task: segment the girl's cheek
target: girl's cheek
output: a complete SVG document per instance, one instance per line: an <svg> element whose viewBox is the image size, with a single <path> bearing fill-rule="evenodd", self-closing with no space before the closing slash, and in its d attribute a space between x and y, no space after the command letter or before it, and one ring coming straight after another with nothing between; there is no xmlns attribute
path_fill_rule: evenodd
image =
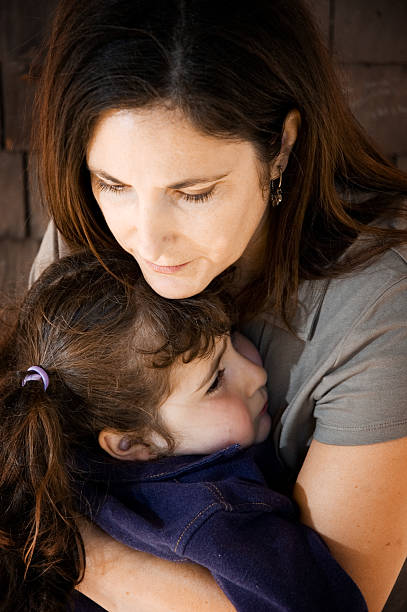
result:
<svg viewBox="0 0 407 612"><path fill-rule="evenodd" d="M245 433L253 431L253 424L251 415L245 403L238 397L234 394L228 394L225 398L225 404L227 407L224 412L228 414L228 421L236 432L241 435L245 435Z"/></svg>

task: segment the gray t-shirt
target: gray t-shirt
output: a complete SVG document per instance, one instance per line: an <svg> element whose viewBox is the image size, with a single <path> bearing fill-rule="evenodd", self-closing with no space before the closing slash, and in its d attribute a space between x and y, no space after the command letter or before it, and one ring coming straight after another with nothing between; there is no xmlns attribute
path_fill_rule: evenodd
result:
<svg viewBox="0 0 407 612"><path fill-rule="evenodd" d="M298 473L312 438L324 443L342 445L369 444L407 436L407 246L394 250L389 250L363 270L330 281L304 282L299 295L300 306L294 324L297 338L269 315L262 314L245 326L243 330L254 342L259 349L269 376L269 403L273 418L275 447L280 458L293 473Z"/></svg>
<svg viewBox="0 0 407 612"><path fill-rule="evenodd" d="M294 324L297 338L269 314L261 314L242 329L259 348L268 374L269 402L273 418L273 433L276 452L294 478L300 469L312 438L327 444L348 445L370 444L407 436L407 245L387 252L364 269L335 280L303 283L299 297L300 304ZM382 612L407 612L407 560L384 608Z"/></svg>

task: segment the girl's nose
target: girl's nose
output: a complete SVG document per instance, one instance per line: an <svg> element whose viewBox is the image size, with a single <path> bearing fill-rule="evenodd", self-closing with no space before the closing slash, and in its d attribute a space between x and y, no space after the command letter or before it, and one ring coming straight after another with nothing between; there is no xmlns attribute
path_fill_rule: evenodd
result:
<svg viewBox="0 0 407 612"><path fill-rule="evenodd" d="M266 386L267 380L267 373L263 367L252 362L247 364L246 375L247 392L250 397L256 393L259 389Z"/></svg>
<svg viewBox="0 0 407 612"><path fill-rule="evenodd" d="M233 336L233 344L235 348L242 356L246 361L242 370L242 374L244 378L245 386L247 395L251 396L260 388L265 386L267 381L267 374L265 370L262 366L262 359L255 345L246 337L238 332L235 332Z"/></svg>

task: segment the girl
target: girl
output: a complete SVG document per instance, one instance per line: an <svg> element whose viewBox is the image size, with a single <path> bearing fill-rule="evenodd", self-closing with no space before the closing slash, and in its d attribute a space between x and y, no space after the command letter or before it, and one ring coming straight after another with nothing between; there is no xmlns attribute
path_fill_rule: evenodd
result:
<svg viewBox="0 0 407 612"><path fill-rule="evenodd" d="M229 322L219 295L208 290L198 297L170 302L154 294L131 258L104 257L104 266L91 255L69 257L50 268L25 297L17 324L1 351L2 375L0 386L0 542L1 610L35 610L39 612L65 610L73 590L84 574L84 550L78 527L82 512L124 544L172 560L192 560L207 566L239 612L254 606L256 610L319 611L366 611L360 591L329 555L324 542L311 530L295 523L295 509L289 499L268 489L256 463L254 449L245 453L239 450L265 441L271 427L267 406L266 375L253 346L245 338L239 338L239 353L230 341ZM280 557L280 549L296 545L296 564L287 566ZM280 469L268 457L270 476L276 481ZM307 564L309 554L313 560L312 568ZM109 264L116 277L105 270ZM299 580L303 587L291 589ZM84 603L77 599L78 611Z"/></svg>
<svg viewBox="0 0 407 612"><path fill-rule="evenodd" d="M322 41L302 0L167 0L61 0L46 54L34 122L44 195L53 220L35 267L34 274L64 249L80 247L97 252L107 246L130 253L139 263L146 281L159 294L176 300L196 295L225 270L235 269L234 286L230 286L243 328L258 347L274 382L270 391L275 451L284 465L304 522L320 532L333 554L361 588L371 612L381 612L407 556L407 481L404 476L407 461L406 376L407 358L406 175L386 160L369 140L351 114ZM177 612L199 610L201 586L198 567L158 564L155 559L116 545L95 530L85 540L89 564L82 588L98 602L122 611L146 608L168 612L168 600L177 601ZM391 601L391 611L406 609L407 583L400 574L398 596ZM167 584L163 598L157 602L156 582ZM216 591L207 579L205 601ZM157 580L150 582L144 571L146 563ZM282 551L288 561L292 551Z"/></svg>

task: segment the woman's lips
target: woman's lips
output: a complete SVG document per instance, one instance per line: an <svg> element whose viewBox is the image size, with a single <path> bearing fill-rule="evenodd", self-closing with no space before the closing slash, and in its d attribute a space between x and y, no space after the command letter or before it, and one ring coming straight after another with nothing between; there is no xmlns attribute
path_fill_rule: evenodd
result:
<svg viewBox="0 0 407 612"><path fill-rule="evenodd" d="M156 272L163 274L172 274L177 272L182 269L190 263L191 262L187 262L183 264L174 266L161 266L153 263L147 260L145 260L148 265Z"/></svg>

